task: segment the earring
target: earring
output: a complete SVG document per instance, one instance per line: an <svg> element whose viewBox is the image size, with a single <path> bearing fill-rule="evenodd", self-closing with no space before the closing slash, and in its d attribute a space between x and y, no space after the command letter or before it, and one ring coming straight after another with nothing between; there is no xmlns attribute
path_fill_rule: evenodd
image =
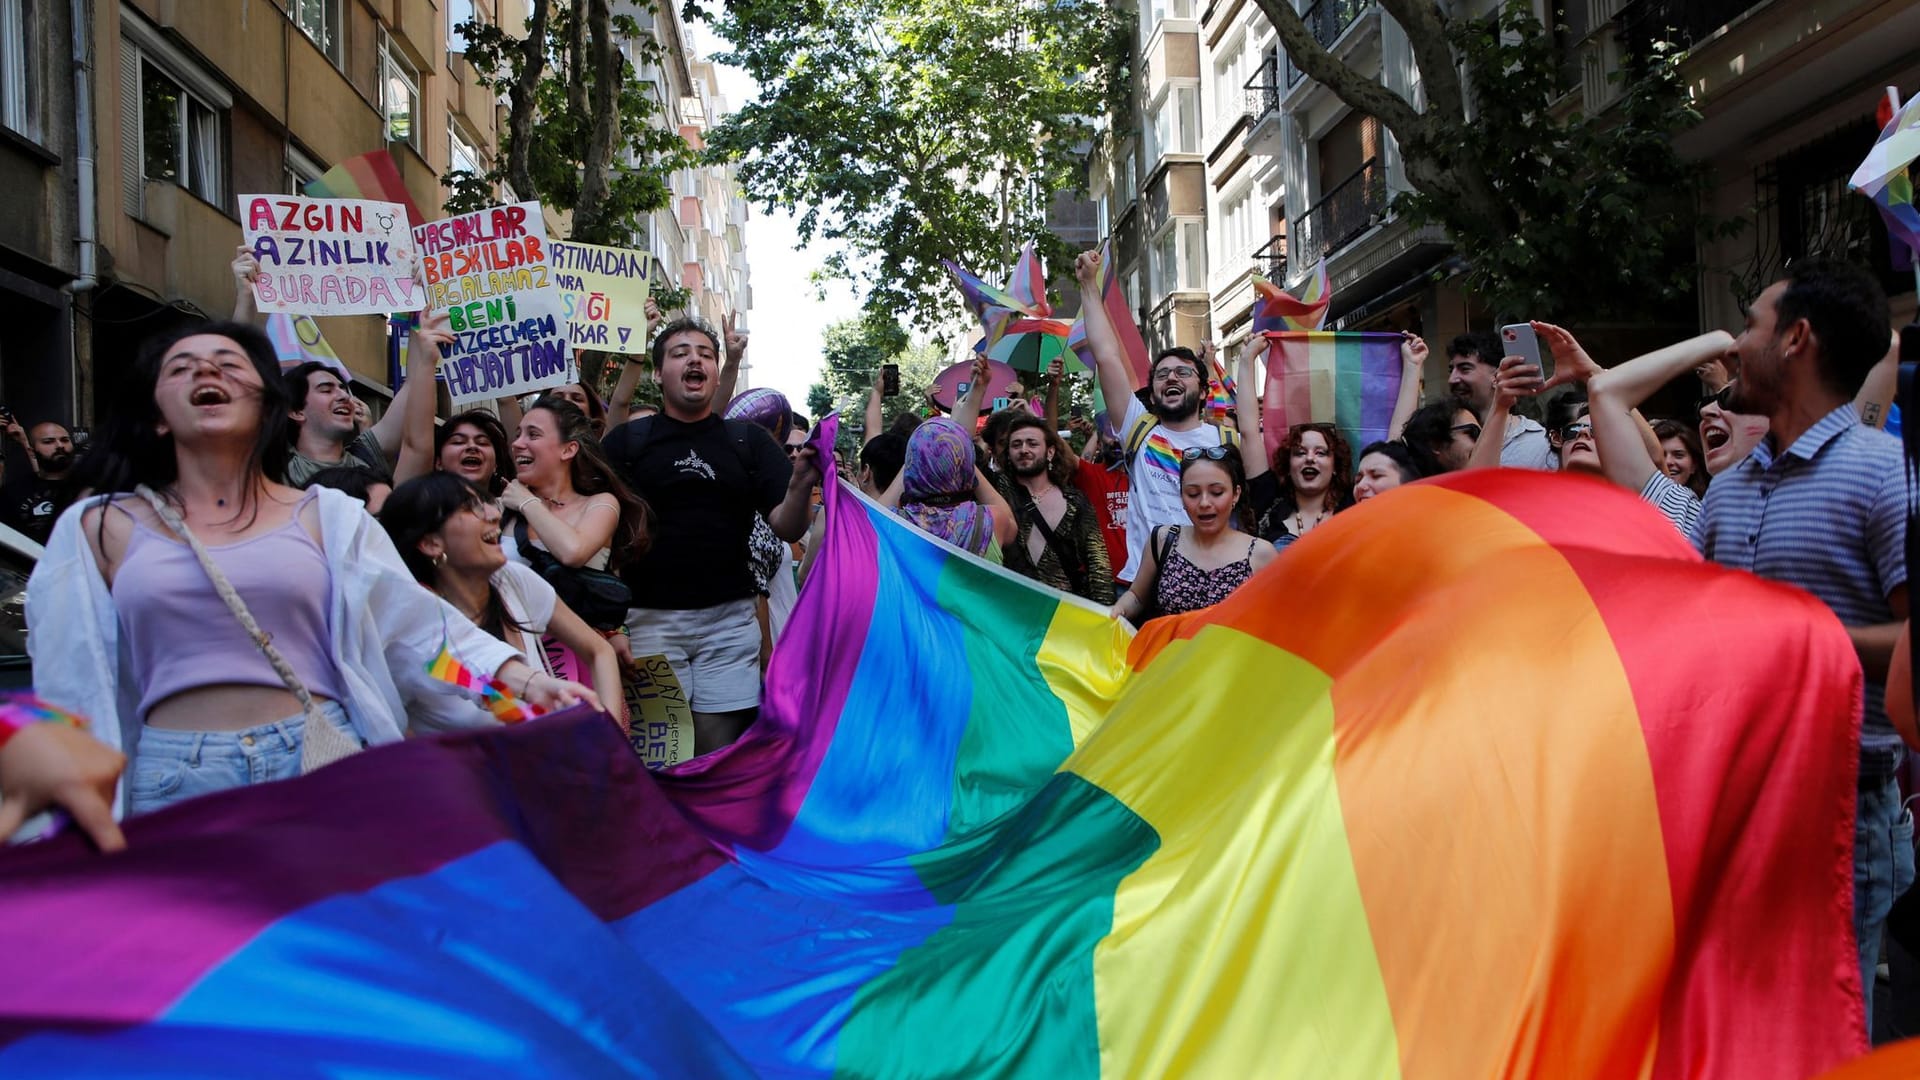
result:
<svg viewBox="0 0 1920 1080"><path fill-rule="evenodd" d="M432 564L437 568L444 566L447 562L447 556L444 551L435 556Z"/></svg>

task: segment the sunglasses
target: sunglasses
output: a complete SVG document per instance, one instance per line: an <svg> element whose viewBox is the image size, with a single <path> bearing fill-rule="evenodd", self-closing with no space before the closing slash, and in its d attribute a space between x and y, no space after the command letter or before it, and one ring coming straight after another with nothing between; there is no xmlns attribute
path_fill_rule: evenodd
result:
<svg viewBox="0 0 1920 1080"><path fill-rule="evenodd" d="M785 448L786 453L789 458L797 456L801 450L805 448L805 444L786 445Z"/></svg>
<svg viewBox="0 0 1920 1080"><path fill-rule="evenodd" d="M1477 441L1482 433L1482 426L1476 423L1468 423L1453 426L1450 430L1455 433L1465 432L1471 441Z"/></svg>
<svg viewBox="0 0 1920 1080"><path fill-rule="evenodd" d="M1232 451L1228 446L1222 445L1207 447L1197 447L1184 450L1181 456L1183 461L1196 461L1204 459L1217 462L1226 460Z"/></svg>
<svg viewBox="0 0 1920 1080"><path fill-rule="evenodd" d="M1155 380L1161 380L1171 377L1177 379L1182 379L1195 377L1199 374L1196 368L1186 365L1177 365L1160 369L1155 372Z"/></svg>
<svg viewBox="0 0 1920 1080"><path fill-rule="evenodd" d="M1559 429L1559 438L1563 443L1572 441L1578 438L1590 435L1592 429L1590 423L1577 422L1566 425Z"/></svg>
<svg viewBox="0 0 1920 1080"><path fill-rule="evenodd" d="M1729 405L1731 395L1738 380L1730 380L1726 385L1716 392L1702 396L1696 404L1696 411L1703 410L1710 405L1714 406L1724 411L1731 411Z"/></svg>

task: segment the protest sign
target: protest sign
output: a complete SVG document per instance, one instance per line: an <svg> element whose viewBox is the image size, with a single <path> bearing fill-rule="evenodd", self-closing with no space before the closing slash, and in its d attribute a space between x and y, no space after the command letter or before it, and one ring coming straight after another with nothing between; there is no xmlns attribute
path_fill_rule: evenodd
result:
<svg viewBox="0 0 1920 1080"><path fill-rule="evenodd" d="M427 307L447 311L454 340L439 367L455 406L505 396L516 396L576 381L562 299L551 275L544 221L537 201L500 206L428 223L415 229Z"/></svg>
<svg viewBox="0 0 1920 1080"><path fill-rule="evenodd" d="M353 199L325 199L278 195L242 195L239 200L246 244L260 265L254 285L255 303L260 312L317 315L382 314L419 307L420 290L416 280L415 244L409 233L405 208L396 203Z"/></svg>
<svg viewBox="0 0 1920 1080"><path fill-rule="evenodd" d="M567 314L572 347L604 350L637 355L647 351L646 320L644 310L650 287L652 259L649 253L555 240L549 243L549 262Z"/></svg>

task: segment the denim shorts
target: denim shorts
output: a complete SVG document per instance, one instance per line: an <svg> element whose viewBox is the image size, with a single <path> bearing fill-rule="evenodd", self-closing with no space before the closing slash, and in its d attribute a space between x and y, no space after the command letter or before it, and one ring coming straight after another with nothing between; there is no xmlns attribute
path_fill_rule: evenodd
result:
<svg viewBox="0 0 1920 1080"><path fill-rule="evenodd" d="M279 721L235 732L200 732L143 727L134 756L128 788L129 814L147 813L193 797L227 789L300 776L306 716L302 712ZM339 703L325 702L318 704L322 713L345 732L353 733L351 724Z"/></svg>

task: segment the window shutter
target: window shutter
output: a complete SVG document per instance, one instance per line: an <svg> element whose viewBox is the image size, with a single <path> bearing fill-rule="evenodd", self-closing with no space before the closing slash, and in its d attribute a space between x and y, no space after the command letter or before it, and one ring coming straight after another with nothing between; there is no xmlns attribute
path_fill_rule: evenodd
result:
<svg viewBox="0 0 1920 1080"><path fill-rule="evenodd" d="M123 210L134 217L142 216L144 197L141 69L140 49L123 38L120 43L120 171L123 193Z"/></svg>

